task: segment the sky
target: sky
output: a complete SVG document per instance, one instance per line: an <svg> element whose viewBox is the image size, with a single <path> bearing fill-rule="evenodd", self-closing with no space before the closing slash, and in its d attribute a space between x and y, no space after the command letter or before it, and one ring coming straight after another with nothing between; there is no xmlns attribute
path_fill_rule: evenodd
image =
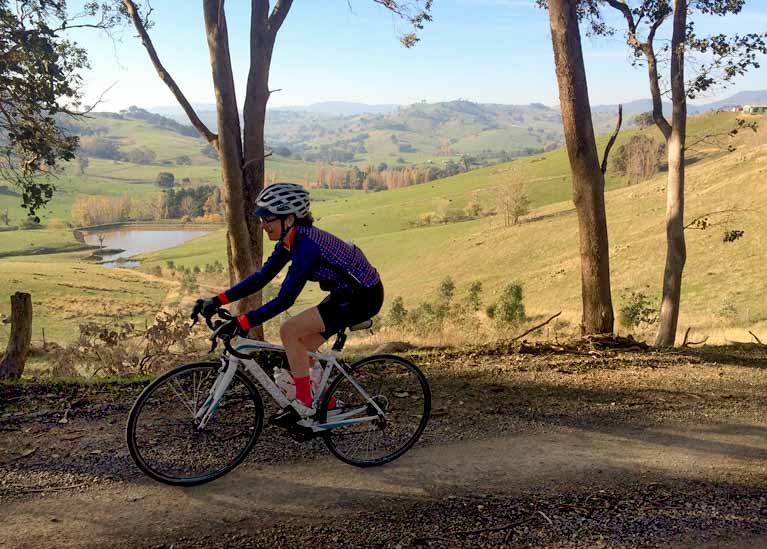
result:
<svg viewBox="0 0 767 549"><path fill-rule="evenodd" d="M270 97L269 107L304 105L325 101L343 101L376 104L410 104L421 101L433 102L463 99L483 103L525 104L535 102L558 106L558 96L547 13L535 6L534 0L434 0L433 19L420 33L421 41L412 49L403 48L397 37L410 28L373 0L296 0L277 37L270 73L270 89L280 89ZM144 108L176 105L175 99L156 73L133 28L125 27L110 37L91 29L78 31L72 37L89 52L92 69L84 74L86 104L91 104L107 90L97 110L115 111L134 105ZM191 103L212 103L214 95L200 0L153 0L151 36L161 60ZM610 38L590 38L582 35L591 104L616 104L650 97L645 68L632 68L622 33ZM249 3L245 0L230 0L225 4L238 100L243 100L249 60L248 47ZM735 33L762 32L767 28L767 0L750 0L739 16L696 18L698 31ZM763 68L753 70L726 90L718 90L702 98L702 103L721 99L741 90L767 90L767 59L763 59Z"/></svg>

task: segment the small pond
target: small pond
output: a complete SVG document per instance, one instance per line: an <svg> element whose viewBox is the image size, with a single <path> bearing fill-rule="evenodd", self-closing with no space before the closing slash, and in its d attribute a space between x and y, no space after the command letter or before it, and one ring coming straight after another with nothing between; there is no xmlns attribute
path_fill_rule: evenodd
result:
<svg viewBox="0 0 767 549"><path fill-rule="evenodd" d="M131 267L139 265L138 261L126 259L137 255L156 251L177 246L191 239L206 235L211 231L207 230L170 228L166 229L155 228L143 229L134 226L100 231L83 232L84 239L86 244L103 247L109 249L120 249L125 251L118 253L104 256L104 261L101 265L109 267ZM103 243L99 240L103 236Z"/></svg>

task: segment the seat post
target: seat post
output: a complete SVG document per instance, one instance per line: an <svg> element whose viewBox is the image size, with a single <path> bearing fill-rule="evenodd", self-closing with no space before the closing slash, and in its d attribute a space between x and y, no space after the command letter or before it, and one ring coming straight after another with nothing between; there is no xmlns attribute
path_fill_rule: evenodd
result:
<svg viewBox="0 0 767 549"><path fill-rule="evenodd" d="M343 328L337 332L337 338L332 348L335 352L341 352L345 344L347 336L345 332L347 328Z"/></svg>

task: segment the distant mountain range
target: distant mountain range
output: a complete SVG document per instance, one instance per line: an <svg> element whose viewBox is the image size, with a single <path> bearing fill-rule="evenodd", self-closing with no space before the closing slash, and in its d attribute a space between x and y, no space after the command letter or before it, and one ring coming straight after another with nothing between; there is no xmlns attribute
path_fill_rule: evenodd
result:
<svg viewBox="0 0 767 549"><path fill-rule="evenodd" d="M741 106L751 104L767 104L767 90L760 90L756 91L747 91L739 92L722 100L703 104L695 104L688 102L688 114L695 114L730 107ZM653 107L651 99L644 99L628 102L623 104L624 115L629 116L651 111ZM592 112L617 112L617 104L613 105L602 105L592 106ZM671 102L664 102L664 113L671 113Z"/></svg>
<svg viewBox="0 0 767 549"><path fill-rule="evenodd" d="M270 107L269 110L276 111L302 112L332 116L353 116L368 113L376 114L392 112L407 106L392 104L382 104L378 105L355 102L333 101L326 101L302 106L290 106ZM731 106L754 104L767 104L767 90L756 90L739 92L722 100L699 105L688 103L688 109L692 114ZM652 110L652 99L643 99L623 103L624 113L635 114ZM183 117L184 113L178 105L151 107L145 110L159 114ZM193 103L192 105L198 112L215 111L215 103ZM616 112L617 104L591 106L593 112ZM664 109L670 107L670 103L664 101Z"/></svg>
<svg viewBox="0 0 767 549"><path fill-rule="evenodd" d="M457 100L437 103L422 102L406 106L329 101L306 106L278 107L268 109L265 132L268 145L308 161L410 164L463 155L489 155L514 156L539 152L562 146L563 136L559 109L539 103L524 105L487 104ZM767 104L767 90L741 92L722 100L701 105L688 104L689 114L747 104ZM597 105L592 107L595 131L599 134L611 132L615 125L617 105ZM652 101L648 99L624 103L624 128L631 127L636 114L652 110ZM201 119L212 128L216 126L214 104L193 104ZM150 110L183 123L189 123L179 107L158 107ZM663 112L670 113L670 104L665 103Z"/></svg>

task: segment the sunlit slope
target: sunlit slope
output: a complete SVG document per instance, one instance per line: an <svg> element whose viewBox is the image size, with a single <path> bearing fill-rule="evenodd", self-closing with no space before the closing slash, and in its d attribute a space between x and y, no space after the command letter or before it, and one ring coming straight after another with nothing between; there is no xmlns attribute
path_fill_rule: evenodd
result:
<svg viewBox="0 0 767 549"><path fill-rule="evenodd" d="M116 322L130 321L143 328L146 323L150 323L161 306L170 286L162 279L125 269L109 269L82 261L82 254L63 253L28 257L0 258L0 277L5 298L0 305L0 314L10 314L10 304L7 296L18 291L29 292L32 296L33 310L33 323L32 338L35 345L41 344L44 336L46 341L67 342L77 339L80 324L95 322L108 327ZM0 334L8 335L8 325L3 325Z"/></svg>
<svg viewBox="0 0 767 549"><path fill-rule="evenodd" d="M570 199L570 182L564 150L420 186L383 193L370 193L315 205L320 227L357 241L384 276L388 301L400 294L410 307L433 294L444 276L453 276L459 296L474 279L484 283L486 303L505 284L513 279L524 283L528 313L541 315L561 310L575 323L580 315L580 281L577 219ZM714 322L754 322L767 317L764 240L767 228L763 213L767 204L767 127L757 135L749 133L737 137L738 151L727 155L719 148L698 149L687 171L687 221L704 213L736 208L750 209L733 214L728 227L744 231L744 238L732 243L721 242L725 226L687 231L688 260L685 270L681 326ZM613 297L617 310L622 296L630 290L642 290L651 296L659 295L665 252L665 172L651 180L629 188L611 176L606 196L610 243ZM517 168L527 172L528 190L537 209L532 214L540 220L504 228L498 217L422 228L408 228L408 223L420 212L434 209L435 200L447 199L460 208L477 192L489 192ZM203 264L214 259L224 260L223 232L147 257L147 267L171 257L180 264ZM691 136L702 128L729 127L735 118L728 113L691 120ZM314 292L303 302L314 300L320 293ZM724 320L722 310L735 311ZM726 217L712 217L713 222Z"/></svg>

